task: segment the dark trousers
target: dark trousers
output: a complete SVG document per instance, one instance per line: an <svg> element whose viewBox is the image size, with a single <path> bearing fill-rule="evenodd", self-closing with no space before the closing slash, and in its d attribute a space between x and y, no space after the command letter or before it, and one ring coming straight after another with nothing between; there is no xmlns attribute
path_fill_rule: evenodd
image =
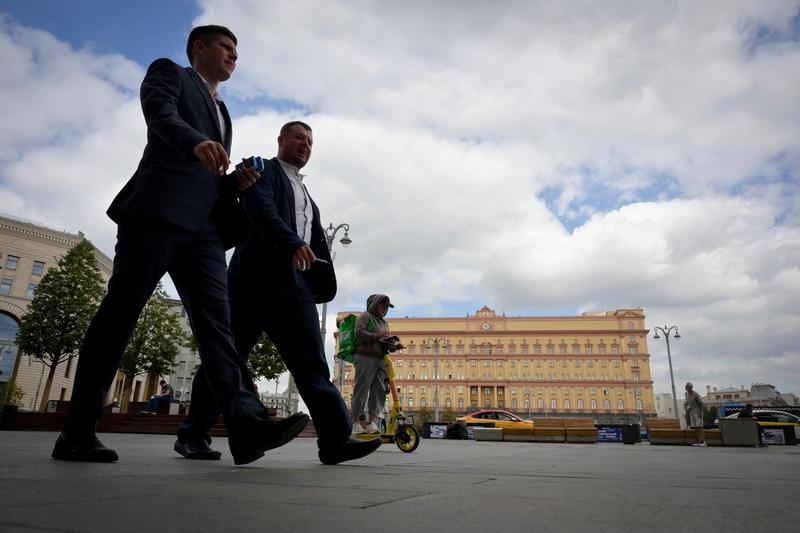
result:
<svg viewBox="0 0 800 533"><path fill-rule="evenodd" d="M146 410L153 413L157 412L160 406L164 404L170 404L172 400L171 398L164 396L153 396L149 401Z"/></svg>
<svg viewBox="0 0 800 533"><path fill-rule="evenodd" d="M149 221L145 223L121 223L118 228L113 271L106 294L85 335L78 360L72 396L64 430L73 433L93 433L102 409L102 404L115 377L122 355L144 306L165 273L169 273L179 293L192 325L202 363L207 370L207 388L213 391L227 422L246 419L264 414L265 410L254 390L250 376L236 352L230 330L230 316L224 248L217 231L191 232L161 221Z"/></svg>
<svg viewBox="0 0 800 533"><path fill-rule="evenodd" d="M263 332L267 334L278 350L292 375L300 395L309 409L318 437L318 446L322 449L340 446L347 440L352 430L347 408L338 390L331 381L321 336L319 316L310 289L304 277L300 277L300 287L267 289L258 286L259 281L237 279L233 277L229 279L232 317L232 329L238 353L247 358ZM179 430L179 438L194 437L205 437L216 422L220 413L201 376L208 373L208 369L201 367L194 378L190 414Z"/></svg>

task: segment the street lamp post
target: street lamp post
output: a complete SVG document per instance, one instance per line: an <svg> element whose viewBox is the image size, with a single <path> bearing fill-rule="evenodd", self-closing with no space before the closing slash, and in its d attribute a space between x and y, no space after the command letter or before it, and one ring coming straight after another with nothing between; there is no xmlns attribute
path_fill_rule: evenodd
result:
<svg viewBox="0 0 800 533"><path fill-rule="evenodd" d="M434 337L427 339L432 342L434 346L434 421L439 423L439 386L438 388L439 380L439 347L444 339L440 337Z"/></svg>
<svg viewBox="0 0 800 533"><path fill-rule="evenodd" d="M345 223L340 224L334 228L331 222L328 228L324 228L326 241L329 252L332 252L332 248L336 233L343 228L346 234L339 240L343 246L347 247L352 241L349 237L349 224ZM292 400L294 384L293 377L290 372L287 390L287 413L291 413L292 407ZM320 331L324 350L324 346L326 331L325 325L326 319L327 303L323 302L322 307ZM341 393L343 387L343 377L344 361L340 359L340 365L339 388ZM332 253L330 258L333 259Z"/></svg>
<svg viewBox="0 0 800 533"><path fill-rule="evenodd" d="M659 331L664 335L666 343L668 358L672 391L675 417L679 420L678 407L676 393L671 356L669 339L672 332L674 329L674 338L677 339L681 337L678 331L678 326L668 326L666 325L662 327L655 327L653 328L655 332L654 339L660 339Z"/></svg>
<svg viewBox="0 0 800 533"><path fill-rule="evenodd" d="M344 229L344 235L339 242L345 247L349 246L352 242L349 236L350 225L344 222L335 227L331 222L325 230L325 235L327 246L332 258L333 258L332 250L336 234L340 229ZM320 331L324 346L326 331L326 323L327 303L322 303L321 324ZM344 383L344 359L339 359L339 387L341 393L343 391Z"/></svg>
<svg viewBox="0 0 800 533"><path fill-rule="evenodd" d="M526 387L526 390L525 390L527 398L528 408L528 418L530 421L531 417L531 407L532 409L531 402L531 387Z"/></svg>

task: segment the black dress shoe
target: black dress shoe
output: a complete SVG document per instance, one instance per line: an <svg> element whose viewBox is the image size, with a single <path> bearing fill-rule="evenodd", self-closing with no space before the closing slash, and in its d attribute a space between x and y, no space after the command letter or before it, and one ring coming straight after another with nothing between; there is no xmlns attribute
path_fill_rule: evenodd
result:
<svg viewBox="0 0 800 533"><path fill-rule="evenodd" d="M279 447L294 439L305 427L310 419L308 415L301 413L295 413L285 419L265 418L256 418L240 423L231 424L228 429L230 450L236 465L246 464L254 461L263 456L265 451Z"/></svg>
<svg viewBox="0 0 800 533"><path fill-rule="evenodd" d="M342 462L361 458L372 453L380 447L381 443L381 439L377 438L370 440L364 440L357 438L349 437L345 444L337 448L328 448L319 450L319 458L322 463L328 465L334 465Z"/></svg>
<svg viewBox="0 0 800 533"><path fill-rule="evenodd" d="M61 433L57 439L51 457L57 460L110 463L118 460L118 455L114 450L107 448L100 442L94 434L83 436L75 436L65 433Z"/></svg>
<svg viewBox="0 0 800 533"><path fill-rule="evenodd" d="M183 442L176 440L174 444L174 450L181 455L188 459L205 460L219 460L221 457L221 451L213 450L204 439L199 439Z"/></svg>

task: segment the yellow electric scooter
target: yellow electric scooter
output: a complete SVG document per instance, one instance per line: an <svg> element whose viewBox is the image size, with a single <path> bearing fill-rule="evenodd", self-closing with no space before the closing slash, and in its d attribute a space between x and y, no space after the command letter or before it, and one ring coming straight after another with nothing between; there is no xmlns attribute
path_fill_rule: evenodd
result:
<svg viewBox="0 0 800 533"><path fill-rule="evenodd" d="M392 364L389 353L385 353L384 358L387 369L387 376L393 402L386 428L379 436L384 444L394 442L402 452L410 453L416 450L420 442L420 436L413 422L413 415L409 415L410 423L406 421L397 392ZM394 336L385 340L388 352L394 352L403 347L400 343L398 337ZM375 438L375 433L371 434L360 434L355 436L362 439L370 440Z"/></svg>

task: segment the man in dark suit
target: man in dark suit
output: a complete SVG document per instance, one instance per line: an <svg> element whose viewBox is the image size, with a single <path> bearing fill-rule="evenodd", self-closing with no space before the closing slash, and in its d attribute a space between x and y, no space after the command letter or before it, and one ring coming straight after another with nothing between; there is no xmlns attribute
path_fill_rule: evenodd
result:
<svg viewBox="0 0 800 533"><path fill-rule="evenodd" d="M119 459L115 451L104 447L95 436L95 426L121 358L142 309L162 276L169 272L188 313L206 375L206 384L217 400L228 429L230 448L236 464L248 463L262 456L265 450L284 444L296 436L308 422L307 415L298 414L281 421L266 418L266 410L257 397L250 377L235 349L231 335L225 254L236 236L240 213L236 197L236 186L223 184L231 141L231 121L223 103L218 98L217 85L229 78L237 63L236 38L229 29L219 26L203 26L191 30L186 49L193 68L184 68L165 58L152 62L142 83L140 96L147 128L147 144L136 172L112 203L107 213L118 225L113 272L107 292L85 336L79 357L73 390L64 430L56 442L52 457L61 460L111 462ZM176 451L191 459L219 459L220 453L209 448L205 438L186 435L175 444ZM240 189L252 184L259 175L255 171L238 173Z"/></svg>
<svg viewBox="0 0 800 533"><path fill-rule="evenodd" d="M278 138L278 156L265 163L265 169L253 186L241 193L240 202L251 228L248 236L236 248L228 271L233 333L238 353L244 358L248 356L262 333L266 332L283 358L311 415L318 436L319 458L324 464L335 464L365 456L380 447L380 439L364 440L351 438L352 425L342 397L330 380L316 304L332 300L336 293L336 279L318 208L309 195L299 171L309 160L313 143L311 127L296 120L284 125ZM219 413L211 396L195 388L193 392L193 409L180 431L207 432L216 421ZM199 400L207 405L205 413L195 408ZM197 374L210 372L208 368L201 368Z"/></svg>

